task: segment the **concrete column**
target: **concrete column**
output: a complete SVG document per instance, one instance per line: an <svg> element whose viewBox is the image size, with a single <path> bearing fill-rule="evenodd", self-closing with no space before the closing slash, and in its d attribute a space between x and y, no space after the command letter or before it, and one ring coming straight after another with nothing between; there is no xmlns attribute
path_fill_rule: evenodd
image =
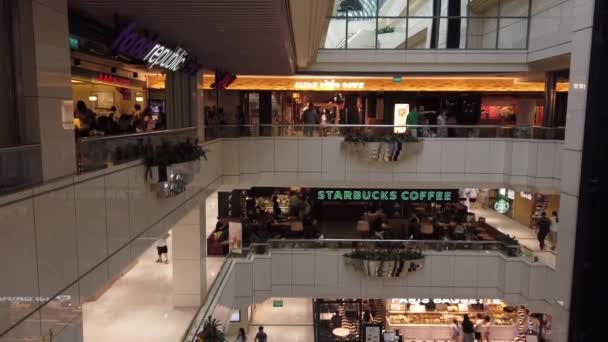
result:
<svg viewBox="0 0 608 342"><path fill-rule="evenodd" d="M62 118L62 106L65 101L71 101L72 97L71 88L70 51L68 43L68 31L67 0L47 1L18 1L20 49L21 57L16 67L21 75L23 90L23 112L22 116L23 125L22 134L24 143L40 142L41 146L41 157L43 180L49 180L76 173L76 156L74 130L71 125L71 117ZM62 119L66 119L66 126L63 125Z"/></svg>
<svg viewBox="0 0 608 342"><path fill-rule="evenodd" d="M197 137L201 143L205 140L205 132L204 128L205 124L204 105L203 77L203 73L198 72L195 77L196 82L192 84L196 88L192 90L192 96L193 96L191 113L193 126L197 127Z"/></svg>
<svg viewBox="0 0 608 342"><path fill-rule="evenodd" d="M519 111L516 117L516 126L530 126L534 125L536 110L536 100L532 99L519 99L518 102L518 107Z"/></svg>
<svg viewBox="0 0 608 342"><path fill-rule="evenodd" d="M206 236L205 232L206 220L206 215L205 202L201 201L198 207L195 208L174 226L172 231L173 239L173 256L172 260L173 268L173 280L174 302L174 307L199 307L205 299L207 285L206 280L207 267L206 266Z"/></svg>

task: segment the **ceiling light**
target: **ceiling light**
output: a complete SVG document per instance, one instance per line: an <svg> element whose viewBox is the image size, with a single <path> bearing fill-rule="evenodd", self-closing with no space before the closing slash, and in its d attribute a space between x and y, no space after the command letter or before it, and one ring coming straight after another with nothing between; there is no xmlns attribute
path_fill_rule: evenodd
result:
<svg viewBox="0 0 608 342"><path fill-rule="evenodd" d="M91 95L87 98L91 101L97 101L97 99L98 99L96 95Z"/></svg>
<svg viewBox="0 0 608 342"><path fill-rule="evenodd" d="M143 102L144 99L143 96L136 96L136 102Z"/></svg>

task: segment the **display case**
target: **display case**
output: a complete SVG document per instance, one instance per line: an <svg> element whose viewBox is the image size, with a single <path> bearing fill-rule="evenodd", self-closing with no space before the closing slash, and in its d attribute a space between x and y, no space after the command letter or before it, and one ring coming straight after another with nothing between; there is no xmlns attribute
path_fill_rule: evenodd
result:
<svg viewBox="0 0 608 342"><path fill-rule="evenodd" d="M468 314L472 321L476 320L476 316L481 313L484 317L490 316L492 324L491 330L493 338L500 340L510 340L516 336L516 326L517 318L516 313L509 310L507 306L497 300L478 301L472 300L435 300L431 299L421 300L394 299L386 301L387 311L386 322L387 328L397 330L407 339L429 338L438 339L448 339L450 332L449 326L454 319L462 322L464 315Z"/></svg>

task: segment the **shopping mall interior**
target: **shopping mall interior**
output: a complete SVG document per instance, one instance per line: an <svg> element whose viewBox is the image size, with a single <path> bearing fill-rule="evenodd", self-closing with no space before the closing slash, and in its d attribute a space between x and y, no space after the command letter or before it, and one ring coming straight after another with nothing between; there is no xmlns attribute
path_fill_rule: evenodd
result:
<svg viewBox="0 0 608 342"><path fill-rule="evenodd" d="M608 126L603 104L608 70L600 65L608 56L608 2L596 0L139 0L0 0L0 201L0 342L58 341L67 342L133 341L184 342L431 342L596 342L601 325L599 264L606 203L608 166L602 128Z"/></svg>

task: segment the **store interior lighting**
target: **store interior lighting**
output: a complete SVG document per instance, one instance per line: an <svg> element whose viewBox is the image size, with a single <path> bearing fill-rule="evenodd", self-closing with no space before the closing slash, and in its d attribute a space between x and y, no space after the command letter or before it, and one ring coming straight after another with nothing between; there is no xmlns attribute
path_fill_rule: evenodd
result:
<svg viewBox="0 0 608 342"><path fill-rule="evenodd" d="M97 101L97 99L98 99L96 95L91 95L87 98L91 101Z"/></svg>
<svg viewBox="0 0 608 342"><path fill-rule="evenodd" d="M137 102L143 102L144 99L143 96L137 96L135 97L136 101Z"/></svg>

